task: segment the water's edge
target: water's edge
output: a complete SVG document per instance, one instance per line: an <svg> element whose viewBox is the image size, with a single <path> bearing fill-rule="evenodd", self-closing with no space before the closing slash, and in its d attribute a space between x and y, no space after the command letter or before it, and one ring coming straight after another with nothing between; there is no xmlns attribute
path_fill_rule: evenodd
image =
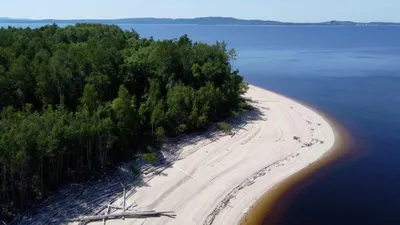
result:
<svg viewBox="0 0 400 225"><path fill-rule="evenodd" d="M281 217L283 213L287 208L291 199L303 188L313 181L317 175L317 171L323 168L328 167L341 158L354 152L349 152L354 143L350 135L344 127L333 118L305 103L296 99L290 98L279 93L273 92L280 95L281 95L307 107L323 117L326 120L333 130L335 137L335 143L325 154L316 161L292 175L282 181L266 191L250 208L248 212L244 215L239 223L241 225L274 225Z"/></svg>

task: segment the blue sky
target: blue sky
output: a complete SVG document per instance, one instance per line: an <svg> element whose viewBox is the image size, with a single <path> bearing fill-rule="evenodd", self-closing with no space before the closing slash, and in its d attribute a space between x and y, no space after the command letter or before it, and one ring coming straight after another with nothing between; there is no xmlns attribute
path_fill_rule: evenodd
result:
<svg viewBox="0 0 400 225"><path fill-rule="evenodd" d="M332 20L349 20L362 22L375 21L400 22L400 0L1 0L0 5L0 17L27 18L41 19L46 18L62 19L93 18L121 18L144 17L155 17L188 18L208 16L226 16L247 19L257 19L287 21L302 22L314 22Z"/></svg>

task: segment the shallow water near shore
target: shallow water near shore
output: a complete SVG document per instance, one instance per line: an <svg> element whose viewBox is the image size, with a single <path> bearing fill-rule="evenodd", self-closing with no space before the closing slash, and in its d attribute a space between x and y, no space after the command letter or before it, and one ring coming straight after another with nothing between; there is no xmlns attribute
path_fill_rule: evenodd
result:
<svg viewBox="0 0 400 225"><path fill-rule="evenodd" d="M265 27L250 26L136 25L126 24L120 26L124 29L136 29L142 36L160 38L174 38L187 33L194 40L213 43L217 40L224 41L237 50L237 59L234 63L234 67L239 69L247 82L282 94L310 105L334 118L350 136L353 144L345 147L350 152L332 161L320 161L324 166L310 174L305 170L293 177L297 179L281 183L271 195L263 198L269 200L269 207L257 207L259 214L253 217L264 224L291 225L320 225L375 224L396 225L400 224L400 171L399 167L400 153L400 27ZM36 24L30 26L37 27L45 24Z"/></svg>
<svg viewBox="0 0 400 225"><path fill-rule="evenodd" d="M354 151L355 144L352 138L345 128L332 118L329 116L314 109L318 113L324 116L334 130L335 136L335 143L329 151L317 161L310 164L310 165L284 180L265 192L265 194L251 206L247 214L243 216L240 225L266 225L278 223L282 216L285 210L296 195L302 189L313 183L318 174L322 174L322 169L327 169L334 163L345 157L353 160L362 155L361 152Z"/></svg>
<svg viewBox="0 0 400 225"><path fill-rule="evenodd" d="M306 179L291 187L282 198L275 202L274 208L264 222L265 225L274 224L361 224L399 224L398 214L400 199L396 190L399 186L398 180L399 172L398 168L399 152L399 139L397 135L400 127L398 105L400 97L397 89L400 85L400 79L396 77L377 77L353 77L321 79L314 78L298 79L292 78L298 86L294 87L289 87L276 78L270 80L265 86L269 88L306 101L331 115L342 124L351 135L355 143L350 150L357 153L357 157L341 157L332 164L324 167ZM326 90L337 90L328 95L324 94ZM319 84L314 86L306 85L314 82ZM306 97L315 92L313 97Z"/></svg>

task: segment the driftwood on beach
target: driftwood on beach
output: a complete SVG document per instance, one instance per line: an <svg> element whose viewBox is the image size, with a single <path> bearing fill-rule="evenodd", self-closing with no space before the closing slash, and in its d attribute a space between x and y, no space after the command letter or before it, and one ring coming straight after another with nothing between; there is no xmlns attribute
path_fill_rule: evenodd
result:
<svg viewBox="0 0 400 225"><path fill-rule="evenodd" d="M9 225L31 225L54 224L60 224L64 221L67 221L71 218L79 218L82 216L89 216L104 215L108 211L109 216L117 210L124 210L124 205L111 205L119 199L127 198L135 193L135 187L139 187L146 184L146 180L153 176L153 172L148 172L147 178L135 176L125 168L119 168L103 178L94 178L83 184L70 185L56 193L46 201L36 207L27 213L14 219ZM125 211L133 212L133 208L137 206L134 202L125 202ZM147 167L143 165L143 170L150 170L154 172L164 169L159 167ZM134 163L138 166L138 161ZM124 183L121 188L121 182Z"/></svg>
<svg viewBox="0 0 400 225"><path fill-rule="evenodd" d="M134 203L127 207L126 206L126 190L125 185L121 184L123 191L122 201L123 206L121 207L113 205L111 205L112 202L106 206L102 206L106 208L108 208L107 209L104 215L97 215L104 210L100 209L98 212L91 216L87 216L70 219L69 220L69 221L76 222L81 222L85 223L85 224L90 222L102 220L104 225L105 223L106 225L106 220L109 219L115 219L136 218L140 218L159 217L164 216L172 218L174 218L177 216L170 211L164 212L158 212L153 210L143 211L134 211L132 210L128 211L131 206L133 207ZM123 210L123 212L121 213L116 213L110 214L110 209L113 209L111 208L118 210Z"/></svg>
<svg viewBox="0 0 400 225"><path fill-rule="evenodd" d="M144 211L140 212L125 212L113 214L101 215L82 217L77 218L68 220L74 222L88 222L97 221L105 219L119 219L124 217L127 218L140 218L155 217L159 217L164 216L174 218L176 215L171 212L165 212L147 211Z"/></svg>

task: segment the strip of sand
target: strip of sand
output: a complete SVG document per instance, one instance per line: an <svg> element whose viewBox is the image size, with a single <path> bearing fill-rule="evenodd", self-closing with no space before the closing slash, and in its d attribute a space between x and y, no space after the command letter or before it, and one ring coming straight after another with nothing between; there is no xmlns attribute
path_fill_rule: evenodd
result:
<svg viewBox="0 0 400 225"><path fill-rule="evenodd" d="M247 116L247 122L234 130L234 135L213 134L209 137L198 138L190 144L185 144L178 149L176 154L166 151L166 158L174 156L174 161L172 165L164 169L157 175L144 180L144 184L136 187L126 200L127 205L135 204L135 210L174 211L176 218L165 217L141 219L109 220L106 224L130 225L155 224L184 225L195 224L224 224L228 225L237 224L255 202L267 191L276 184L316 161L330 150L334 144L335 138L333 129L324 118L314 111L290 99L260 88L251 85L245 97L251 99L251 103L256 109ZM114 205L122 204L120 198ZM104 224L102 222L92 224Z"/></svg>

